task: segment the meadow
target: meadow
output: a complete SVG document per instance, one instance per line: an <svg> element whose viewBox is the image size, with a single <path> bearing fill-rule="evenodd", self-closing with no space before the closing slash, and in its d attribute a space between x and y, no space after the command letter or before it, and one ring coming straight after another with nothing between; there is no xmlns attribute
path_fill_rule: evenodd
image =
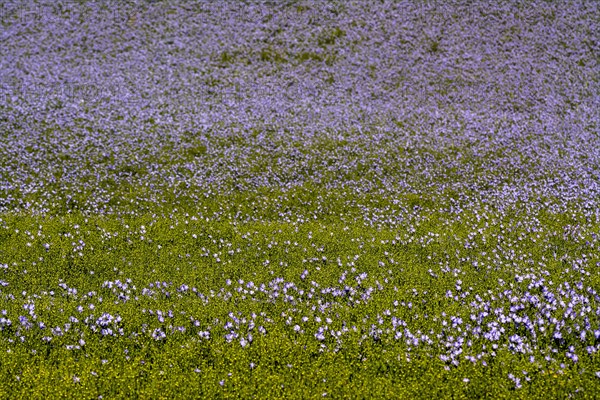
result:
<svg viewBox="0 0 600 400"><path fill-rule="evenodd" d="M2 3L2 55L0 71L0 398L590 398L597 398L600 387L600 84L599 3L590 1L503 3L281 1L277 2L47 2Z"/></svg>

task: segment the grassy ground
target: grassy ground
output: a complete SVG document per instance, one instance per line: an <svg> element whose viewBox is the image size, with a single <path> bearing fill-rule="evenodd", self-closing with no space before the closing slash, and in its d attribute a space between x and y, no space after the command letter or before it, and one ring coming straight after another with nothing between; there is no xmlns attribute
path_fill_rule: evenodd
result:
<svg viewBox="0 0 600 400"><path fill-rule="evenodd" d="M20 393L29 397L187 397L415 397L425 394L441 397L593 397L598 384L597 353L585 350L595 345L594 332L598 325L598 298L593 289L600 287L596 256L598 220L580 211L567 213L528 212L518 205L501 212L488 207L452 212L451 201L441 205L417 196L386 197L335 192L322 196L300 188L287 193L254 193L253 201L224 196L163 213L101 216L79 213L51 216L4 214L0 222L0 242L3 316L2 337L4 395ZM364 217L363 202L372 210L386 210L389 221L374 222ZM483 336L495 324L504 329L495 340ZM561 341L552 337L561 320L566 325ZM530 330L515 320L526 316L536 324ZM515 334L524 338L526 346L519 349L511 339ZM566 356L572 346L578 362ZM583 341L580 332L591 325Z"/></svg>

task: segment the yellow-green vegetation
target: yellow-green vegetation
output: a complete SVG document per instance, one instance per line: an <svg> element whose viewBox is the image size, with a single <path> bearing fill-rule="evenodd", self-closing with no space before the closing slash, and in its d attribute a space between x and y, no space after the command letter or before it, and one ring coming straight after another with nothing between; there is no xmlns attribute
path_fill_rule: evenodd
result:
<svg viewBox="0 0 600 400"><path fill-rule="evenodd" d="M232 196L161 214L110 216L72 214L51 216L3 215L0 221L1 339L3 390L7 398L17 393L27 397L62 396L118 398L227 397L364 397L413 398L427 392L429 396L474 398L563 397L570 393L591 397L597 384L598 296L597 247L598 220L588 222L582 213L573 212L568 216L521 212L519 205L508 211L472 208L453 216L448 207L409 196L392 199L352 196L357 206L349 207L349 194L337 193L337 200L299 189L290 193L263 194L243 202ZM360 219L360 203L386 205L388 215L404 215L404 224L374 223ZM285 208L306 213L306 220L284 221L276 211ZM258 221L245 221L243 216L256 216Z"/></svg>

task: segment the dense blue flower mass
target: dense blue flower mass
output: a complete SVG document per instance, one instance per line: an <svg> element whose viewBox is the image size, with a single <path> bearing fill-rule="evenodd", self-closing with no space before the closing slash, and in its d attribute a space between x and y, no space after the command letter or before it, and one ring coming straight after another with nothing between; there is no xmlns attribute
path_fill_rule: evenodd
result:
<svg viewBox="0 0 600 400"><path fill-rule="evenodd" d="M110 387L116 376L159 382L161 375L194 373L191 381L213 388L185 395L211 397L241 385L232 365L264 378L284 369L282 386L308 379L295 373L298 363L345 359L331 371L355 368L345 378L349 389L366 366L374 365L374 376L394 377L420 361L462 375L453 385L468 388L482 381L487 369L507 390L494 395L534 394L535 383L547 379L549 387L572 387L569 395L600 385L597 363L600 351L600 3L595 1L533 2L353 1L48 2L33 1L0 3L0 350L8 358L0 376L15 384L14 393L45 385L30 379L55 379L36 366L57 359L57 379L92 390L79 396L102 395L95 379ZM314 397L318 386L341 398L349 393L319 380L299 397ZM442 385L446 380L417 370L416 374ZM138 387L120 396L152 396ZM486 392L464 391L467 397L483 397Z"/></svg>
<svg viewBox="0 0 600 400"><path fill-rule="evenodd" d="M105 213L119 208L118 191L125 184L143 185L148 193L140 203L160 203L165 189L194 199L208 192L276 187L285 190L308 182L331 187L349 187L357 191L416 192L426 183L432 192L476 190L480 199L501 205L544 197L595 201L598 197L597 143L599 98L598 66L598 5L594 2L570 2L564 6L541 1L526 5L484 3L453 5L440 3L356 1L341 5L309 1L303 6L287 4L244 4L228 2L113 4L101 2L71 3L32 2L3 4L3 56L0 62L2 89L2 195L0 210L51 212L67 207Z"/></svg>

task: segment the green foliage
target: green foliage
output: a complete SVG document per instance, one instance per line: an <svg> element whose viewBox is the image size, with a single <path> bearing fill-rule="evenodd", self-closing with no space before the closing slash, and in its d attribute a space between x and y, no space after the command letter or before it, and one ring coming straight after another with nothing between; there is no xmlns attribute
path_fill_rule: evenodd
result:
<svg viewBox="0 0 600 400"><path fill-rule="evenodd" d="M338 27L334 27L336 28L325 30L318 38L317 43L321 46L326 46L335 44L336 40L345 36L346 32Z"/></svg>
<svg viewBox="0 0 600 400"><path fill-rule="evenodd" d="M465 288L472 287L479 293L496 290L499 280L510 281L515 273L528 271L526 263L513 270L485 263L485 253L519 240L526 231L513 223L518 219L536 219L544 232L561 231L526 245L534 260L547 260L547 271L558 280L569 275L553 252L576 254L586 251L586 244L571 239L579 232L564 230L581 222L576 215L557 216L545 212L534 215L485 211L485 215L467 212L450 221L444 207L426 196L408 194L393 200L373 195L354 197L356 208L349 207L351 195L342 191L323 193L307 186L287 192L267 191L209 198L195 205L197 212L191 215L177 210L118 217L75 213L53 216L2 215L0 222L0 261L7 264L0 277L11 284L1 290L0 307L15 324L0 333L2 397L40 397L169 398L177 397L300 398L328 397L339 398L533 398L562 397L577 393L590 397L598 389L598 379L594 375L597 356L581 356L580 362L559 370L543 362L533 363L501 347L485 368L466 361L449 369L438 357L440 349L433 346L412 350L402 340L364 338L369 326L382 311L391 308L397 317L410 322L411 329L427 332L438 325L431 318L443 312L469 319L466 304L448 299L445 292L455 289L457 273ZM331 315L333 329L358 326L340 342L328 337L321 346L311 333L298 333L285 323L285 315L307 316L312 319L318 314L305 303L288 303L261 295L210 296L211 291L232 290L237 281L269 282L278 277L308 292L313 280L323 287L335 287L352 259L356 271L369 274L364 286L388 282L369 302L338 302L330 295L320 295L320 301L339 304L322 316ZM103 312L122 317L123 335L115 338L92 334L80 323L73 323L72 332L45 344L43 331L27 335L21 344L15 327L28 299L35 300L37 317L50 327L63 326L72 315L80 320L92 313L88 304L96 305L95 319ZM225 329L214 327L209 340L202 340L189 324L190 316L199 321L203 329L218 320L225 321L231 312L244 316L263 313L275 319L264 336L255 331L253 343L246 347L224 340ZM401 226L374 226L357 220L364 203L372 209L411 209L416 220ZM130 279L136 288L124 302L102 282ZM167 293L144 297L140 292L149 282L171 282ZM517 391L506 374L523 370L531 380ZM152 330L186 325L187 331L171 333L163 340L153 340ZM287 210L296 215L314 212L320 218L285 222L279 213ZM174 316L163 325L145 310L173 310ZM229 215L256 215L257 221L239 222L223 214L223 203L230 204ZM209 296L206 301L190 292L180 293L175 289L184 283ZM439 268L459 248L462 256L449 261L447 274ZM59 287L60 282L79 291L76 297ZM393 306L394 301L412 302L414 309ZM69 349L81 336L86 344L79 349ZM480 225L482 234L474 239L471 230ZM297 279L305 269L309 271L308 280ZM308 322L302 330L316 329L317 324ZM599 285L597 274L589 278L592 285ZM86 300L83 295L93 290L98 293ZM477 268L465 259L481 261ZM475 242L472 249L463 247L465 242ZM86 246L77 248L80 239Z"/></svg>

